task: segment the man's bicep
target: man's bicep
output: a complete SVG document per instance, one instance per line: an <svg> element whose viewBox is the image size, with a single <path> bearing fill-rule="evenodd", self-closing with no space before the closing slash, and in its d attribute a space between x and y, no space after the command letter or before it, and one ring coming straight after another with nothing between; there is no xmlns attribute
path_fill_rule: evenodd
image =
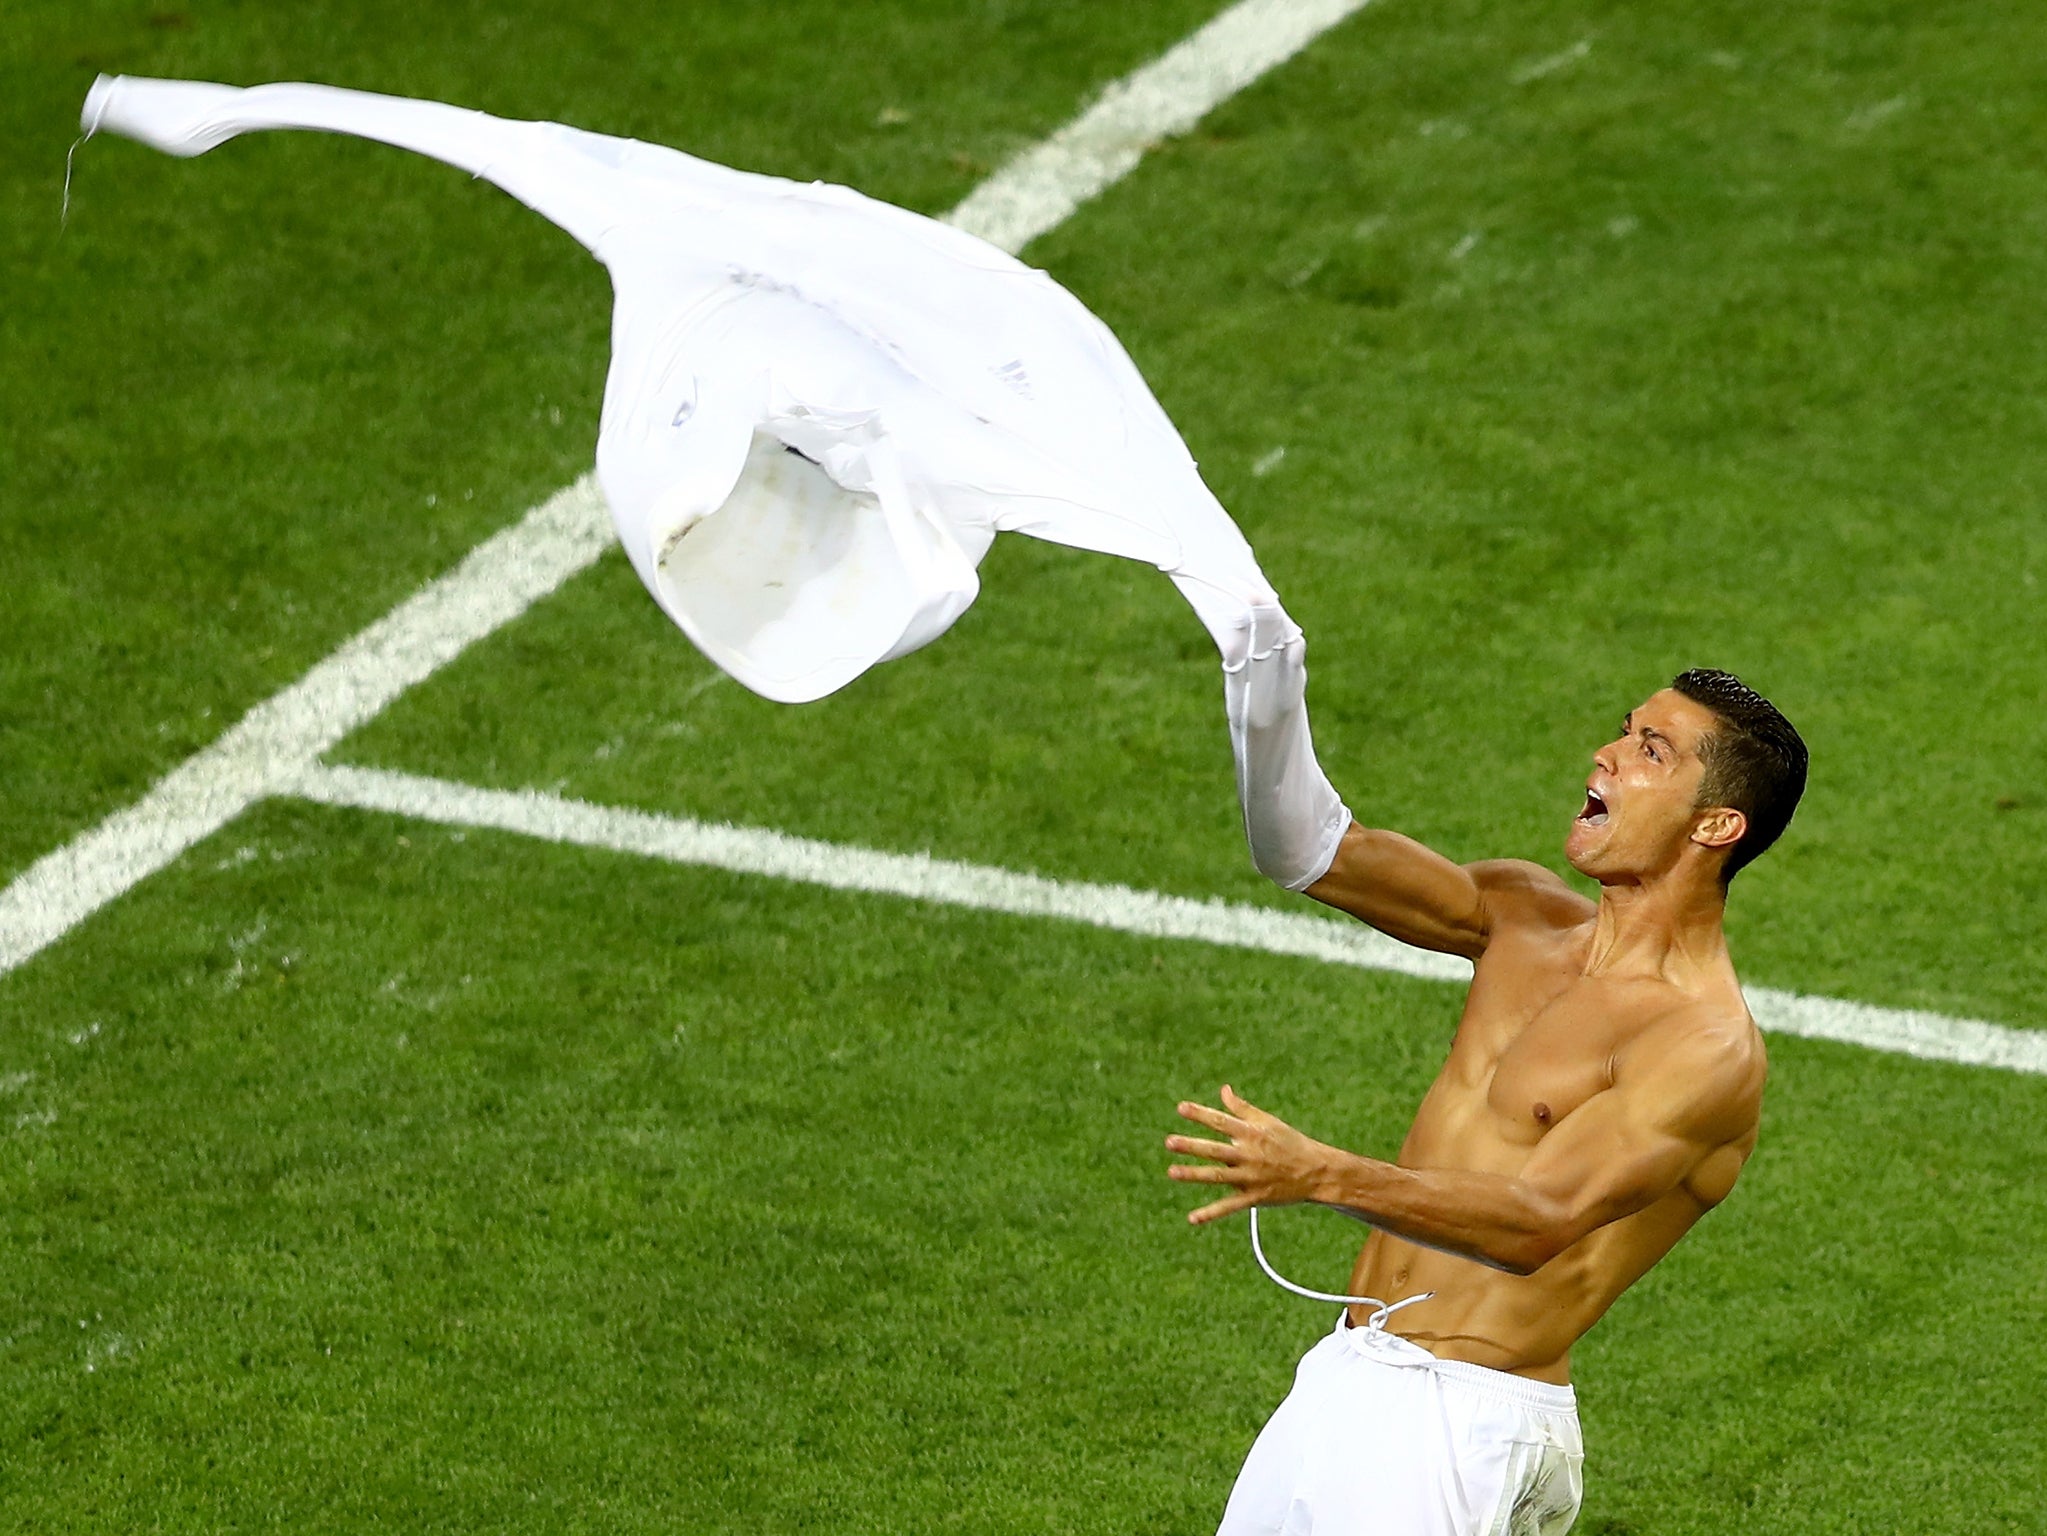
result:
<svg viewBox="0 0 2047 1536"><path fill-rule="evenodd" d="M1637 1123L1615 1089L1608 1089L1577 1110L1548 1135L1524 1169L1521 1178L1541 1200L1552 1229L1552 1249L1560 1251L1592 1231L1643 1210L1670 1194L1713 1148L1694 1137L1664 1125Z"/></svg>
<svg viewBox="0 0 2047 1536"><path fill-rule="evenodd" d="M1351 823L1327 872L1304 892L1315 899L1350 914L1397 939L1419 947L1476 957L1486 946L1488 915L1484 892L1473 871L1403 835Z"/></svg>

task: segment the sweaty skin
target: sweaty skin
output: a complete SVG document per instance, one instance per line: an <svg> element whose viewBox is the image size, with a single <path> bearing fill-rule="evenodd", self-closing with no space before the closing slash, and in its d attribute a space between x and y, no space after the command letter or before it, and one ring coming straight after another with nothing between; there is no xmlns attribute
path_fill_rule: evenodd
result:
<svg viewBox="0 0 2047 1536"><path fill-rule="evenodd" d="M1255 1206L1316 1202L1344 1210L1374 1227L1352 1271L1351 1294L1393 1300L1431 1290L1435 1298L1397 1312L1384 1325L1438 1356L1557 1383L1569 1382L1570 1349L1621 1294L1731 1191L1757 1140L1766 1058L1724 942L1722 864L1747 827L1740 811L1698 805L1701 743L1718 722L1707 707L1664 689L1630 714L1620 737L1595 754L1585 804L1565 843L1570 863L1601 885L1595 903L1537 864L1500 860L1460 866L1403 836L1352 824L1328 873L1306 893L1412 945L1469 956L1476 972L1452 1046L1393 1163L1318 1143L1224 1087L1222 1109L1182 1102L1179 1114L1228 1138L1168 1137L1168 1149L1208 1160L1169 1168L1174 1179L1232 1187L1188 1218L1197 1225Z"/></svg>

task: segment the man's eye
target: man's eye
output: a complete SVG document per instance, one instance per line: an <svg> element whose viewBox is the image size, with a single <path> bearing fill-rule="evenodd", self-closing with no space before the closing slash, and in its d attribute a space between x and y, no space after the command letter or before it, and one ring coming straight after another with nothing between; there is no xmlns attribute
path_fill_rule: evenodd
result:
<svg viewBox="0 0 2047 1536"><path fill-rule="evenodd" d="M1650 760L1660 762L1661 758L1653 743L1645 743L1645 750Z"/></svg>

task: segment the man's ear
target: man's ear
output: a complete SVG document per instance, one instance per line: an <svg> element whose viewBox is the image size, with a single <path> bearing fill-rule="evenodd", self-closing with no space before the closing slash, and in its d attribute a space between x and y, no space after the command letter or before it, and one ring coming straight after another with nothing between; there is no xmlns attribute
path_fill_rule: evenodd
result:
<svg viewBox="0 0 2047 1536"><path fill-rule="evenodd" d="M1727 848L1738 842L1747 830L1747 819L1743 813L1731 807L1717 807L1698 814L1690 840L1707 848Z"/></svg>

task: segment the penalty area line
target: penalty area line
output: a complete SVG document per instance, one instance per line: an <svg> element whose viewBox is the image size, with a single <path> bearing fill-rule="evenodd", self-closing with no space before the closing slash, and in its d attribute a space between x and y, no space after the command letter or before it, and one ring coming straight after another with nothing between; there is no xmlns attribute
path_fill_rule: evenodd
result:
<svg viewBox="0 0 2047 1536"><path fill-rule="evenodd" d="M472 551L456 569L429 584L155 783L145 796L37 861L0 891L0 976L12 972L83 921L317 762L321 754L476 642L514 620L599 558L613 541L609 517L592 476L587 474ZM1086 112L992 175L946 219L1014 254L1128 173L1157 141L1188 130L1216 105L1283 63L1369 0L1240 0L1177 45L1108 87Z"/></svg>
<svg viewBox="0 0 2047 1536"><path fill-rule="evenodd" d="M1469 981L1472 967L1461 959L1408 948L1369 929L1270 909L1174 896L1116 885L1063 880L919 854L896 853L587 802L535 791L493 790L388 770L319 764L293 786L290 792L323 805L394 814L451 826L492 828L557 842L862 893L880 894L1018 916L1059 918L1146 937L1188 939L1446 981Z"/></svg>
<svg viewBox="0 0 2047 1536"><path fill-rule="evenodd" d="M1462 959L1410 948L1360 925L1261 907L1179 897L1117 885L1063 880L917 854L901 854L588 802L540 792L493 790L388 770L318 764L296 781L289 792L318 803L462 827L490 828L557 842L745 874L1018 916L1061 919L1143 937L1182 939L1460 984L1470 981L1471 966ZM2047 1034L1962 1018L1753 987L1745 990L1754 1018L1766 1031L1822 1039L1916 1058L2047 1075Z"/></svg>
<svg viewBox="0 0 2047 1536"><path fill-rule="evenodd" d="M1012 253L1064 221L1076 209L1130 172L1157 142L1189 131L1210 111L1304 49L1324 33L1365 7L1369 0L1240 0L1149 64L1111 84L1086 112L983 182L947 218L952 223Z"/></svg>
<svg viewBox="0 0 2047 1536"><path fill-rule="evenodd" d="M0 976L8 973L258 801L283 791L307 765L402 694L592 564L613 544L610 516L590 475L538 505L517 524L480 543L454 568L354 636L292 684L251 710L221 736L163 777L142 798L35 863L0 892Z"/></svg>

